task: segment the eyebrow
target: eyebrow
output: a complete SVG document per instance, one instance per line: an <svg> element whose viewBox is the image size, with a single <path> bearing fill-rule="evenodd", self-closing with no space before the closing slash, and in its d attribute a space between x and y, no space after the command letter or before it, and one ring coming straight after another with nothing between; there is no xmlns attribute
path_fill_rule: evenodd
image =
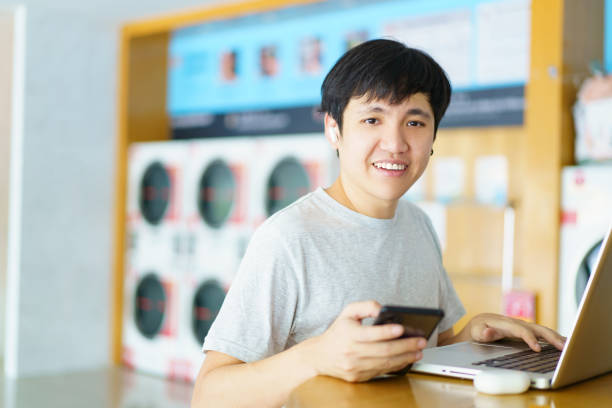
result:
<svg viewBox="0 0 612 408"><path fill-rule="evenodd" d="M413 108L406 111L406 116L420 116L426 119L431 119L431 115L427 112L420 108ZM387 111L384 107L376 105L367 107L358 111L360 114L367 113L383 113Z"/></svg>

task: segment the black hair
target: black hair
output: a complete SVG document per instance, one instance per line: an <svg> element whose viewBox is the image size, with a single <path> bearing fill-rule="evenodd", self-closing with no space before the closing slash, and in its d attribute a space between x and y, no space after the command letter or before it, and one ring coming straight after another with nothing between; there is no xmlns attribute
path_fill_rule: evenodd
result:
<svg viewBox="0 0 612 408"><path fill-rule="evenodd" d="M406 46L400 42L386 39L375 39L363 43L346 52L336 63L324 79L321 89L322 99L320 112L330 114L342 130L342 117L345 109L351 98L367 95L368 101L377 99L385 100L392 104L398 104L416 93L422 93L426 95L434 113L434 138L440 122L450 102L451 88L447 75L437 62L425 52Z"/></svg>

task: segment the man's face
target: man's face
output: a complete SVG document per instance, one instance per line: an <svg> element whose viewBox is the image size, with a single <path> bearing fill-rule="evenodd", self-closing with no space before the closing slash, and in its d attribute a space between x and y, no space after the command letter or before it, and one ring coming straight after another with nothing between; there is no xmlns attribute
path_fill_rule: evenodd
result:
<svg viewBox="0 0 612 408"><path fill-rule="evenodd" d="M343 114L343 128L339 139L335 147L339 150L341 176L344 189L351 200L365 200L366 205L389 205L399 199L415 182L422 174L428 163L434 137L434 114L425 94L418 93L394 106L383 100L374 100L367 102L367 97L351 98ZM328 125L334 127L335 120L328 118Z"/></svg>

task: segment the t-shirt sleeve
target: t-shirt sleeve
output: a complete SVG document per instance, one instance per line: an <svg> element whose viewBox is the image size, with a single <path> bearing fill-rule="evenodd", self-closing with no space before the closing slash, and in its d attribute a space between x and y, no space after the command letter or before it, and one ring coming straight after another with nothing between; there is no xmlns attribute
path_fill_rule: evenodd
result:
<svg viewBox="0 0 612 408"><path fill-rule="evenodd" d="M298 290L291 264L291 259L286 243L278 232L268 224L264 224L252 237L236 277L229 290L219 313L205 339L203 346L203 351L213 350L227 354L245 362L253 362L276 354L284 350L291 332L296 308Z"/></svg>
<svg viewBox="0 0 612 408"><path fill-rule="evenodd" d="M434 242L440 258L440 264L439 291L440 307L446 314L438 326L439 334L453 327L458 320L465 315L466 311L460 300L448 275L445 269L442 265L442 252L438 237L429 218L424 214L427 228Z"/></svg>
<svg viewBox="0 0 612 408"><path fill-rule="evenodd" d="M441 333L452 328L459 319L464 316L466 312L454 288L446 271L442 267L441 271L440 288L440 295L441 303L440 308L445 311L445 315L439 325L439 332Z"/></svg>

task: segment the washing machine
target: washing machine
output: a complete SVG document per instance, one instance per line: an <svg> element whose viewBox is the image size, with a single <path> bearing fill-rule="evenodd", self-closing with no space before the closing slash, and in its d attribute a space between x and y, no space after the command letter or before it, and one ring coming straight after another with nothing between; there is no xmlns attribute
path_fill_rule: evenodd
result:
<svg viewBox="0 0 612 408"><path fill-rule="evenodd" d="M164 377L169 377L172 373L172 362L175 358L178 335L178 322L180 314L180 283L171 269L161 265L152 260L149 268L132 267L124 276L124 293L122 359L124 365L139 371Z"/></svg>
<svg viewBox="0 0 612 408"><path fill-rule="evenodd" d="M335 151L329 144L322 133L297 136L277 136L263 137L255 139L254 155L256 159L251 180L251 186L250 219L253 226L257 227L267 218L309 192L320 186L327 187L333 182L338 172L338 161Z"/></svg>
<svg viewBox="0 0 612 408"><path fill-rule="evenodd" d="M220 309L226 294L233 280L252 233L252 228L248 221L250 177L254 158L252 138L200 139L190 144L187 157L187 170L184 177L183 212L185 216L185 252L183 272L181 279L182 291L178 347L176 356L171 362L171 377L194 380L204 357L202 350L203 341Z"/></svg>
<svg viewBox="0 0 612 408"><path fill-rule="evenodd" d="M181 254L181 232L183 228L184 218L182 212L183 181L185 170L185 164L189 143L183 142L153 142L151 143L136 143L131 145L128 152L128 175L126 227L127 231L127 244L126 259L129 264L146 263L147 258L153 254L162 258L163 263L169 265L176 262Z"/></svg>
<svg viewBox="0 0 612 408"><path fill-rule="evenodd" d="M181 291L182 236L184 228L184 217L182 211L182 188L188 143L182 142L133 143L128 153L127 224L127 245L124 269L124 293L122 351L122 360L125 365L143 372L164 376L168 376L178 340Z"/></svg>
<svg viewBox="0 0 612 408"><path fill-rule="evenodd" d="M582 296L598 255L604 236L612 224L612 164L565 167L562 172L562 189L561 202L562 216L560 238L558 328L560 333L567 336L572 328Z"/></svg>

